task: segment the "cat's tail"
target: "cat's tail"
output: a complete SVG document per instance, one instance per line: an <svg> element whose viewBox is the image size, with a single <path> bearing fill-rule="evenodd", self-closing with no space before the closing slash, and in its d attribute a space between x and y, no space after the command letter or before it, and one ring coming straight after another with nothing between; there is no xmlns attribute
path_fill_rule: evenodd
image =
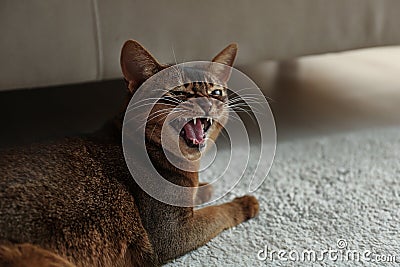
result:
<svg viewBox="0 0 400 267"><path fill-rule="evenodd" d="M0 244L0 267L74 267L76 266L65 259L59 256L54 253L31 244Z"/></svg>

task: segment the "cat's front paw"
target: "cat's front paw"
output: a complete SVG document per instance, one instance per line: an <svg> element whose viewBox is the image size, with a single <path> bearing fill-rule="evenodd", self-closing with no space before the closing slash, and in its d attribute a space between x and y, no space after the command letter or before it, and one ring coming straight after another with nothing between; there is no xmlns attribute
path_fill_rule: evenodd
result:
<svg viewBox="0 0 400 267"><path fill-rule="evenodd" d="M259 213L259 205L258 201L255 197L246 195L247 196L239 197L234 199L233 202L239 204L242 209L244 217L244 221L245 221L254 217Z"/></svg>

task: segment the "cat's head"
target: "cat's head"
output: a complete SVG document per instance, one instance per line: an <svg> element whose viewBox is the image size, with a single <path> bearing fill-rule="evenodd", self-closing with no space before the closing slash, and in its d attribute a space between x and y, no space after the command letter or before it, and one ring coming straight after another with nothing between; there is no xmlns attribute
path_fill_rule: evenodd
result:
<svg viewBox="0 0 400 267"><path fill-rule="evenodd" d="M207 139L215 140L223 127L227 121L228 115L227 100L228 102L228 91L226 85L229 79L231 72L230 68L233 64L237 51L237 44L231 44L224 49L212 59L212 62L218 63L216 68L211 68L209 77L199 77L205 79L194 79L194 82L186 82L164 92L160 99L153 107L147 119L147 123L145 133L146 139L154 144L161 144L161 131L162 127L166 127L163 131L171 138L163 139L163 144L168 143L168 139L174 140L178 140L179 147L184 156L190 158L198 157L199 150L205 146ZM130 40L124 43L121 54L121 68L128 85L129 92L132 94L147 80L155 74L171 66L169 65L162 65L142 46L136 41ZM172 123L164 123L168 115ZM215 83L210 77L215 77L218 82Z"/></svg>

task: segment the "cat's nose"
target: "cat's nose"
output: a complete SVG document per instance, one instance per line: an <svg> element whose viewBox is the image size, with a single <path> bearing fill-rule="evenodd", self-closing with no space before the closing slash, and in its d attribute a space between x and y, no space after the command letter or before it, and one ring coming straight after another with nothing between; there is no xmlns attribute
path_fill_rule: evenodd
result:
<svg viewBox="0 0 400 267"><path fill-rule="evenodd" d="M206 98L202 98L198 101L198 105L203 109L206 114L208 114L208 112L210 112L212 107L212 103L208 100Z"/></svg>

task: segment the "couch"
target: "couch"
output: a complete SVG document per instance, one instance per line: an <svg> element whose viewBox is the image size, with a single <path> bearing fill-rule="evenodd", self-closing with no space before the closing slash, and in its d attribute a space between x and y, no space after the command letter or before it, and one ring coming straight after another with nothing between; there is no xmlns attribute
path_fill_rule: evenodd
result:
<svg viewBox="0 0 400 267"><path fill-rule="evenodd" d="M0 27L1 31L0 52L0 90L30 88L97 81L120 78L119 57L120 47L126 39L137 39L163 62L174 62L173 51L178 61L204 60L209 58L230 42L237 42L241 48L237 65L249 65L269 59L288 59L305 55L347 50L356 48L400 44L400 37L398 33L400 1L392 0L278 0L232 1L227 0L181 1L85 0L24 1L2 0L0 4Z"/></svg>

